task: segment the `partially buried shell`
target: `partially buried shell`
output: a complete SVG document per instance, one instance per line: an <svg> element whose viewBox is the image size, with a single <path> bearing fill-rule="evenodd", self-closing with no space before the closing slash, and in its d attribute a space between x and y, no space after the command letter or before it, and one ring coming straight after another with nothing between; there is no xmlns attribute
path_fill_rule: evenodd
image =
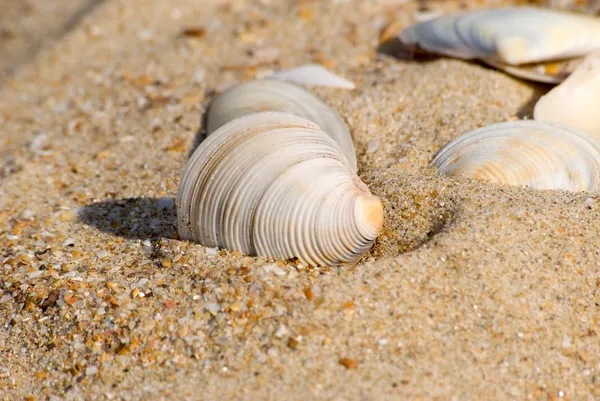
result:
<svg viewBox="0 0 600 401"><path fill-rule="evenodd" d="M528 186L535 189L561 189L571 191L598 191L600 187L600 143L585 133L563 125L533 121L519 121L493 124L464 134L449 143L438 152L431 164L439 169L442 174L450 176L460 175L472 178L492 181L497 183L518 186Z"/></svg>
<svg viewBox="0 0 600 401"><path fill-rule="evenodd" d="M600 140L600 53L588 55L584 61L567 79L544 96L535 104L534 115L535 120L562 123L584 131Z"/></svg>
<svg viewBox="0 0 600 401"><path fill-rule="evenodd" d="M299 87L289 83L271 79L249 81L236 85L215 98L210 107L208 114L208 122L207 129L209 134L226 123L244 115L265 111L274 111L287 112L307 119L315 123L338 143L346 157L353 171L357 171L357 163L354 145L349 131L345 123L338 113L314 95Z"/></svg>
<svg viewBox="0 0 600 401"><path fill-rule="evenodd" d="M533 80L547 82L560 82L572 71L576 63L569 61L558 63L557 61L583 56L600 48L600 19L566 12L529 7L509 7L496 9L470 11L444 16L408 27L399 36L400 41L407 46L424 50L428 52L464 59L478 59L514 75Z"/></svg>
<svg viewBox="0 0 600 401"><path fill-rule="evenodd" d="M383 211L380 199L371 195L367 187L354 173L339 145L315 123L288 113L264 112L243 116L225 124L215 131L195 150L184 171L177 196L179 234L182 239L189 239L211 247L222 247L279 259L297 258L305 263L313 265L338 265L355 263L372 245L382 227Z"/></svg>

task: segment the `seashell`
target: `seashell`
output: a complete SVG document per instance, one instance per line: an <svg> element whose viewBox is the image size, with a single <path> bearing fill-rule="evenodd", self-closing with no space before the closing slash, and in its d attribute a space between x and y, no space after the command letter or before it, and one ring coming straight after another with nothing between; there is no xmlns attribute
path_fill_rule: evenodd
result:
<svg viewBox="0 0 600 401"><path fill-rule="evenodd" d="M309 64L277 72L268 77L271 78L311 86L322 86L345 89L355 89L355 84L352 82L333 73L319 64Z"/></svg>
<svg viewBox="0 0 600 401"><path fill-rule="evenodd" d="M480 179L513 186L528 186L535 189L560 189L570 191L598 191L600 187L600 142L585 133L564 125L529 120L524 121L497 123L468 132L455 139L438 151L431 164L439 169L440 173L449 176L461 175L471 178Z"/></svg>
<svg viewBox="0 0 600 401"><path fill-rule="evenodd" d="M480 60L490 66L503 71L513 76L532 81L553 84L558 84L565 80L582 62L582 58L572 58L574 59L561 60L539 63L527 64L514 66L489 59Z"/></svg>
<svg viewBox="0 0 600 401"><path fill-rule="evenodd" d="M556 60L563 60L583 56L600 48L600 19L562 11L548 10L532 7L510 7L496 9L471 11L444 16L408 27L398 37L405 46L419 48L428 52L464 59L477 59L515 75L528 79L546 82L559 82L567 76L571 67L569 62L565 66L557 65ZM543 64L552 61L550 65Z"/></svg>
<svg viewBox="0 0 600 401"><path fill-rule="evenodd" d="M594 53L585 58L582 64L562 83L540 98L534 109L534 120L562 123L584 131L600 140L600 53Z"/></svg>
<svg viewBox="0 0 600 401"><path fill-rule="evenodd" d="M265 111L277 111L291 113L312 121L318 125L339 144L353 170L357 170L356 154L351 135L345 123L339 114L318 98L309 92L292 84L276 80L266 79L249 81L235 86L215 98L210 107L207 118L207 130L209 134L228 122L245 115Z"/></svg>
<svg viewBox="0 0 600 401"><path fill-rule="evenodd" d="M199 145L186 165L177 196L179 238L192 240L209 247L221 247L278 259L296 258L309 265L335 265L354 264L371 247L381 228L383 220L383 211L381 201L371 194L366 186L353 171L339 145L315 123L288 113L265 112L246 115L224 124Z"/></svg>

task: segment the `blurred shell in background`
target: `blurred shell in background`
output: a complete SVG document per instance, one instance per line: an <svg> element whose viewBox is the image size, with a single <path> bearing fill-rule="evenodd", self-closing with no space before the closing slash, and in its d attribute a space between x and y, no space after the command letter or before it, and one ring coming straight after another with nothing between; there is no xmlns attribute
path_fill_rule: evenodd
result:
<svg viewBox="0 0 600 401"><path fill-rule="evenodd" d="M544 82L558 83L565 79L578 63L570 59L581 57L600 49L600 20L593 17L566 12L530 7L510 7L504 8L463 12L444 16L413 25L401 32L399 39L402 44L413 51L418 50L468 60L477 59L517 76L527 79Z"/></svg>
<svg viewBox="0 0 600 401"><path fill-rule="evenodd" d="M562 83L553 89L539 100L535 105L534 116L535 120L563 123L586 132L600 141L600 54L596 53L588 56L580 66Z"/></svg>
<svg viewBox="0 0 600 401"><path fill-rule="evenodd" d="M498 123L477 129L464 134L449 143L439 150L431 164L443 174L449 176L462 176L516 186L528 186L535 189L560 189L570 191L600 191L600 142L588 134L566 126L529 120L525 121Z"/></svg>

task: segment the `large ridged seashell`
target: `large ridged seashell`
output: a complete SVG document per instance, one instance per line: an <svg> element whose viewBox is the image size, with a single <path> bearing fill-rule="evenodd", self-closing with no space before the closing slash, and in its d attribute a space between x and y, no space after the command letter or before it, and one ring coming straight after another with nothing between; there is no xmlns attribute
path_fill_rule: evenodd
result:
<svg viewBox="0 0 600 401"><path fill-rule="evenodd" d="M367 187L354 172L339 145L315 123L288 113L264 112L240 117L222 126L207 137L194 152L187 164L182 177L177 197L179 236L210 247L220 247L277 259L297 259L311 265L339 265L355 263L372 245L382 227L383 211L380 199L371 195Z"/></svg>
<svg viewBox="0 0 600 401"><path fill-rule="evenodd" d="M596 53L587 57L584 61L567 79L544 96L536 104L534 110L534 116L536 120L562 123L584 131L594 136L600 141L600 54Z"/></svg>
<svg viewBox="0 0 600 401"><path fill-rule="evenodd" d="M600 189L600 143L585 133L566 126L529 120L525 121L497 123L468 132L447 144L437 153L431 164L439 169L442 174L450 176L458 175L516 186L528 186L535 189L560 189L570 191L596 191Z"/></svg>
<svg viewBox="0 0 600 401"><path fill-rule="evenodd" d="M583 56L600 48L600 20L592 17L566 12L529 7L510 7L495 9L470 11L444 16L408 27L399 36L400 41L406 45L419 48L429 52L464 59L478 59L518 76L528 79L549 82L559 82L567 76L572 69L571 63L565 66L555 63L549 65L537 64Z"/></svg>
<svg viewBox="0 0 600 401"><path fill-rule="evenodd" d="M207 129L209 134L226 123L239 117L258 112L271 111L287 112L307 119L315 123L338 143L354 171L358 170L354 145L349 131L345 123L338 113L313 94L293 84L273 79L247 81L229 89L215 98L211 104L207 118Z"/></svg>

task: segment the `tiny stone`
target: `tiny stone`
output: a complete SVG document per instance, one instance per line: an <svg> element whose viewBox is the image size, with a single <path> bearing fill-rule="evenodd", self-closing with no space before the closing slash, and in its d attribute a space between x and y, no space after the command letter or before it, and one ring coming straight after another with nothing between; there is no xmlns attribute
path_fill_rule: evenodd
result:
<svg viewBox="0 0 600 401"><path fill-rule="evenodd" d="M64 242L63 240L62 246L73 246L75 244L75 240L72 238L67 238Z"/></svg>
<svg viewBox="0 0 600 401"><path fill-rule="evenodd" d="M219 251L218 248L207 248L206 250L206 254L210 256L214 256L218 255Z"/></svg>
<svg viewBox="0 0 600 401"><path fill-rule="evenodd" d="M199 84L203 82L204 82L206 74L204 70L200 68L199 68L195 70L195 71L192 78L193 82Z"/></svg>
<svg viewBox="0 0 600 401"><path fill-rule="evenodd" d="M594 205L595 204L595 200L592 198L588 198L583 202L584 206L585 206L591 209Z"/></svg>
<svg viewBox="0 0 600 401"><path fill-rule="evenodd" d="M45 272L41 270L37 270L37 271L30 272L26 275L31 278L36 278L40 276Z"/></svg>
<svg viewBox="0 0 600 401"><path fill-rule="evenodd" d="M103 250L96 253L96 257L99 259L101 259L105 258L109 256L109 252L105 250Z"/></svg>
<svg viewBox="0 0 600 401"><path fill-rule="evenodd" d="M143 241L143 245L147 247L151 247L152 245L151 241L149 240L151 239L147 239Z"/></svg>
<svg viewBox="0 0 600 401"><path fill-rule="evenodd" d="M277 275L280 276L281 276L285 275L285 271L275 264L267 264L269 265L264 265L263 268L267 273L272 272Z"/></svg>
<svg viewBox="0 0 600 401"><path fill-rule="evenodd" d="M214 303L208 303L204 305L204 307L207 311L213 315L216 315L220 309L220 307L218 304Z"/></svg>
<svg viewBox="0 0 600 401"><path fill-rule="evenodd" d="M25 210L21 215L22 218L27 219L32 219L33 215L33 213L29 210Z"/></svg>
<svg viewBox="0 0 600 401"><path fill-rule="evenodd" d="M280 53L279 49L272 47L269 48L255 49L251 51L251 55L256 62L261 63L271 63L277 60Z"/></svg>
<svg viewBox="0 0 600 401"><path fill-rule="evenodd" d="M380 145L380 141L378 140L373 140L368 143L367 152L368 154L373 153L377 151L379 149Z"/></svg>
<svg viewBox="0 0 600 401"><path fill-rule="evenodd" d="M275 332L274 334L277 338L281 338L287 334L288 332L287 328L282 324L279 327Z"/></svg>
<svg viewBox="0 0 600 401"><path fill-rule="evenodd" d="M358 361L348 358L342 358L337 362L341 365L348 369L352 369L356 368L359 364Z"/></svg>
<svg viewBox="0 0 600 401"><path fill-rule="evenodd" d="M5 295L0 298L0 303L4 303L9 301L13 299L14 298L10 295Z"/></svg>
<svg viewBox="0 0 600 401"><path fill-rule="evenodd" d="M87 376L91 376L97 374L98 370L99 369L95 366L90 366L86 368L85 372Z"/></svg>
<svg viewBox="0 0 600 401"><path fill-rule="evenodd" d="M264 265L263 268L266 272L271 272L276 265L272 264L266 264L268 265Z"/></svg>
<svg viewBox="0 0 600 401"><path fill-rule="evenodd" d="M17 235L9 235L11 234L7 235L7 239L10 240L18 240L19 236Z"/></svg>
<svg viewBox="0 0 600 401"><path fill-rule="evenodd" d="M166 198L162 198L156 203L156 207L160 210L172 209L174 207L175 203L174 199L171 197L164 197Z"/></svg>

